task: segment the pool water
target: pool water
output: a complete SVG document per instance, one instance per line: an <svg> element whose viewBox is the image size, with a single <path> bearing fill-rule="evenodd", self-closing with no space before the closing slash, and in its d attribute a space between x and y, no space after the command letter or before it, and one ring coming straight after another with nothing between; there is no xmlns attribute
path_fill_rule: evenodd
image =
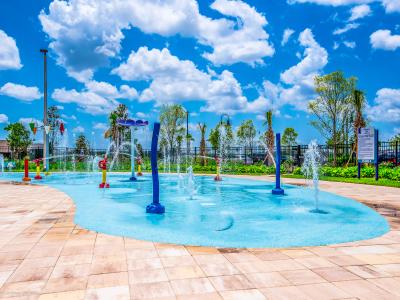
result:
<svg viewBox="0 0 400 300"><path fill-rule="evenodd" d="M46 184L65 192L74 200L77 208L74 222L85 228L108 234L131 237L138 239L179 244L224 247L246 247L250 248L271 247L316 246L367 239L379 236L387 232L389 228L387 221L375 211L356 201L327 192L320 192L320 208L327 214L319 214L310 212L314 207L313 192L310 188L285 185L285 196L271 195L272 183L258 180L224 177L222 182L215 182L211 176L195 176L197 191L191 200L185 185L185 177L181 180L176 175L160 175L160 202L166 207L166 213L162 215L145 214L145 206L152 202L152 181L149 175L142 176L137 182L128 182L129 174L112 174L108 176L111 188L107 189L98 189L101 173L68 173L66 174L53 174L40 181L31 181L36 184ZM8 179L21 180L22 174L5 173L0 179Z"/></svg>

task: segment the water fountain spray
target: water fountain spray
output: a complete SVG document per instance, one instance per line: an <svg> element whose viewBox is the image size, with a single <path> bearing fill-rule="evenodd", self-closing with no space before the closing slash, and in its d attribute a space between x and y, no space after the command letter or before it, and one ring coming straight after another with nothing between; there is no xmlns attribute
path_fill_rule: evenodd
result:
<svg viewBox="0 0 400 300"><path fill-rule="evenodd" d="M307 149L304 155L304 162L302 167L302 171L308 181L312 179L312 183L314 194L315 208L310 212L317 213L327 213L319 209L319 175L321 155L316 140L312 140L309 144Z"/></svg>
<svg viewBox="0 0 400 300"><path fill-rule="evenodd" d="M3 154L0 154L0 169L2 175L4 172L4 158Z"/></svg>
<svg viewBox="0 0 400 300"><path fill-rule="evenodd" d="M129 180L132 181L136 181L137 179L135 173L135 149L134 134L135 128L140 127L146 126L148 125L148 121L141 120L125 119L117 119L117 123L122 126L129 127L130 127L131 135L131 176Z"/></svg>

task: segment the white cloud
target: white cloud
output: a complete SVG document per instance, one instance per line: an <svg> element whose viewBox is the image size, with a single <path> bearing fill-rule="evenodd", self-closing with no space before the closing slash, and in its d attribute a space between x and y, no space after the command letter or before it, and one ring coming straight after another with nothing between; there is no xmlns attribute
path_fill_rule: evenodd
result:
<svg viewBox="0 0 400 300"><path fill-rule="evenodd" d="M393 122L398 123L400 119L400 89L383 88L377 91L376 97L373 105L367 108L367 114L370 119L374 121L385 122Z"/></svg>
<svg viewBox="0 0 400 300"><path fill-rule="evenodd" d="M65 88L58 88L53 91L52 98L57 101L63 103L76 103L83 111L93 115L104 114L108 114L118 103L115 99L126 99L130 100L138 98L137 90L127 85L121 85L119 89L107 82L101 82L93 80L85 82L85 88L79 92L74 89L70 90L66 90Z"/></svg>
<svg viewBox="0 0 400 300"><path fill-rule="evenodd" d="M104 131L108 129L108 125L105 123L97 123L92 127L95 129Z"/></svg>
<svg viewBox="0 0 400 300"><path fill-rule="evenodd" d="M400 35L392 35L391 31L389 30L379 30L377 31L376 31L370 35L370 42L373 48L376 49L390 50L393 51L400 47Z"/></svg>
<svg viewBox="0 0 400 300"><path fill-rule="evenodd" d="M289 28L287 28L286 30L285 28L283 35L281 43L282 46L286 45L286 44L289 40L292 35L293 35L295 31Z"/></svg>
<svg viewBox="0 0 400 300"><path fill-rule="evenodd" d="M13 69L18 69L22 68L22 65L20 61L19 50L17 47L15 39L7 35L4 31L0 29L0 70Z"/></svg>
<svg viewBox="0 0 400 300"><path fill-rule="evenodd" d="M351 9L350 12L351 15L350 16L349 21L354 21L371 15L372 13L372 11L369 5L363 4L356 6Z"/></svg>
<svg viewBox="0 0 400 300"><path fill-rule="evenodd" d="M21 118L20 117L19 122L26 126L30 125L28 124L30 123L34 123L38 126L43 126L43 122L42 121L35 118Z"/></svg>
<svg viewBox="0 0 400 300"><path fill-rule="evenodd" d="M0 114L0 123L7 123L8 121L8 116L4 114Z"/></svg>
<svg viewBox="0 0 400 300"><path fill-rule="evenodd" d="M343 44L348 48L354 49L356 46L356 42L352 41L344 41Z"/></svg>
<svg viewBox="0 0 400 300"><path fill-rule="evenodd" d="M301 46L305 48L302 60L294 66L293 66L280 74L281 83L275 84L269 81L264 81L263 86L264 87L263 96L270 102L269 106L276 111L281 107L285 105L289 105L298 110L307 110L308 102L313 99L315 95L314 88L314 78L320 74L328 62L328 54L326 50L319 45L315 39L311 29L305 29L300 35L298 40Z"/></svg>
<svg viewBox="0 0 400 300"><path fill-rule="evenodd" d="M395 12L399 13L400 11L400 1L398 0L382 0L382 3L385 8L386 12L391 13L395 13Z"/></svg>
<svg viewBox="0 0 400 300"><path fill-rule="evenodd" d="M78 126L74 128L73 131L75 133L84 133L85 131L85 130L82 126Z"/></svg>
<svg viewBox="0 0 400 300"><path fill-rule="evenodd" d="M90 114L95 115L107 114L113 109L117 106L117 102L112 99L108 99L97 94L89 91L85 91L79 92L74 89L70 90L66 90L65 88L60 88L54 90L52 94L52 98L57 101L61 103L74 103L78 105L81 110Z"/></svg>
<svg viewBox="0 0 400 300"><path fill-rule="evenodd" d="M312 3L321 5L334 6L358 5L363 4L367 4L376 2L380 2L384 7L386 12L389 13L400 12L400 2L397 0L288 0L286 1L290 4L299 3Z"/></svg>
<svg viewBox="0 0 400 300"><path fill-rule="evenodd" d="M36 87L29 87L22 85L9 82L5 84L0 88L0 95L2 95L18 99L24 101L30 102L41 98L41 93L40 93L38 88Z"/></svg>
<svg viewBox="0 0 400 300"><path fill-rule="evenodd" d="M137 118L142 118L140 119L148 118L148 115L142 112L138 112L135 114Z"/></svg>
<svg viewBox="0 0 400 300"><path fill-rule="evenodd" d="M172 55L169 50L165 48L161 50L155 49L150 50L146 47L141 47L136 52L132 51L127 61L111 72L118 75L123 79L136 81L141 80L150 82L149 86L141 92L139 100L143 102L148 101L156 101L157 105L187 101L203 101L207 104L202 108L203 111L222 112L231 114L248 109L248 101L243 95L240 84L231 72L225 70L218 74L210 69L206 72L199 70L191 60L181 60L177 57Z"/></svg>
<svg viewBox="0 0 400 300"><path fill-rule="evenodd" d="M361 25L357 23L348 23L350 24L346 24L345 27L341 28L338 28L334 30L333 34L336 35L340 35L354 29L356 29Z"/></svg>
<svg viewBox="0 0 400 300"><path fill-rule="evenodd" d="M61 114L61 117L64 119L70 120L68 119L73 120L75 120L76 122L77 118L75 115L70 115L70 116L65 114Z"/></svg>
<svg viewBox="0 0 400 300"><path fill-rule="evenodd" d="M267 23L265 17L243 1L217 0L211 4L211 8L228 18L213 19L200 14L198 4L195 0L173 0L157 1L135 0L71 0L69 1L54 1L50 4L48 12L42 11L39 16L44 31L51 40L50 47L57 55L57 62L66 68L69 75L80 81L86 82L91 79L96 68L108 65L108 59L117 57L121 49L121 42L124 38L123 31L135 27L148 34L158 34L164 36L170 36L178 34L182 36L196 38L199 43L211 47L213 51L202 54L216 64L230 64L241 62L251 64L262 63L262 58L274 55L274 50L268 41L269 36L263 28Z"/></svg>

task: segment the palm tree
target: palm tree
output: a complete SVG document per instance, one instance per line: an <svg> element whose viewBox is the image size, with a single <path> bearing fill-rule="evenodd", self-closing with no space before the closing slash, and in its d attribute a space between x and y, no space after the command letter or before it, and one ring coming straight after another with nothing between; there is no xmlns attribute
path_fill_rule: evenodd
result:
<svg viewBox="0 0 400 300"><path fill-rule="evenodd" d="M129 135L128 137L129 128L118 125L117 120L118 119L127 119L128 117L128 110L126 106L122 104L119 104L117 108L109 114L109 127L104 134L105 139L106 138L110 138L116 145L118 147L124 139L128 139Z"/></svg>
<svg viewBox="0 0 400 300"><path fill-rule="evenodd" d="M268 159L268 165L269 165L273 164L273 160L271 156L274 150L274 132L272 126L272 114L273 116L272 110L268 110L270 111L265 112L265 121L263 125L266 126L267 126L267 130L264 134L265 143L266 143L269 152L269 156L267 153Z"/></svg>
<svg viewBox="0 0 400 300"><path fill-rule="evenodd" d="M205 160L206 152L206 142L205 138L206 130L207 127L205 123L198 123L198 126L201 134L200 149L200 154L201 158L200 162L203 167L206 163L206 158Z"/></svg>
<svg viewBox="0 0 400 300"><path fill-rule="evenodd" d="M347 163L347 165L348 165L352 156L355 151L356 155L356 159L358 162L358 132L359 128L362 128L366 126L366 122L363 116L363 110L365 106L366 101L364 92L356 89L353 93L353 97L351 97L350 104L352 106L353 110L355 113L355 117L353 123L354 141L354 145L352 151L352 152Z"/></svg>

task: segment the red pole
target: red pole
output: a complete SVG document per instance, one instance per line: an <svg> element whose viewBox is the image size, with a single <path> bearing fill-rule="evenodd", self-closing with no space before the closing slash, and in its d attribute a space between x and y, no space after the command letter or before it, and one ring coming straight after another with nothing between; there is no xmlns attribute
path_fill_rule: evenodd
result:
<svg viewBox="0 0 400 300"><path fill-rule="evenodd" d="M32 179L30 178L29 177L29 159L25 158L24 163L24 176L22 180L25 181L29 181Z"/></svg>

